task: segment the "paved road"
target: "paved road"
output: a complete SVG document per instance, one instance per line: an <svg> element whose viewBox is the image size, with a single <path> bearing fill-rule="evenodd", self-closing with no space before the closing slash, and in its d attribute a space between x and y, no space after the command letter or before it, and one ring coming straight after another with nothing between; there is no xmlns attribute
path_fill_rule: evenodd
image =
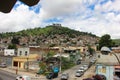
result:
<svg viewBox="0 0 120 80"><path fill-rule="evenodd" d="M0 70L0 80L15 80L15 79L17 75L10 73L6 71Z"/></svg>
<svg viewBox="0 0 120 80"><path fill-rule="evenodd" d="M90 74L91 73L92 74L91 72L91 69L88 69L82 77L75 77L75 73L76 73L76 71L79 69L80 66L83 64L89 64L90 60L92 57L91 58L88 57L86 57L84 61L82 61L80 65L74 66L74 67L63 72L63 73L69 73L69 80L81 80L86 77L87 75L85 76L86 73ZM60 76L61 76L61 74L59 74L58 78L56 78L52 80L60 80ZM89 72L90 72L90 73Z"/></svg>

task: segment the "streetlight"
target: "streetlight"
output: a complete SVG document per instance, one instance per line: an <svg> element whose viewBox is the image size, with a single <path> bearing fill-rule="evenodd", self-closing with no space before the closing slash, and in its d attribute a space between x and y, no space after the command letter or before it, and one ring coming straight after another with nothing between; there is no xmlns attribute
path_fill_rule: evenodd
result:
<svg viewBox="0 0 120 80"><path fill-rule="evenodd" d="M62 49L60 47L60 74L61 72L61 57Z"/></svg>
<svg viewBox="0 0 120 80"><path fill-rule="evenodd" d="M117 55L116 54L111 52L116 58L118 61L120 65L120 61Z"/></svg>
<svg viewBox="0 0 120 80"><path fill-rule="evenodd" d="M29 58L27 55L27 71L29 71L29 60L28 62Z"/></svg>
<svg viewBox="0 0 120 80"><path fill-rule="evenodd" d="M62 70L62 57L61 59L62 56L62 52L63 48L61 46L60 49L60 74Z"/></svg>

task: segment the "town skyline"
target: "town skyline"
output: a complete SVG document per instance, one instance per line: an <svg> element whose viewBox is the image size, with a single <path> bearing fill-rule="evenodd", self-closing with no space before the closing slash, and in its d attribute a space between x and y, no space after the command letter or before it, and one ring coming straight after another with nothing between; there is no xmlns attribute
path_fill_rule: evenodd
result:
<svg viewBox="0 0 120 80"><path fill-rule="evenodd" d="M76 30L84 32L88 32L94 34L98 36L101 36L105 34L110 34L112 39L118 39L120 38L119 33L120 35L120 27L119 29L120 21L120 12L119 14L120 9L119 5L120 1L118 0L71 0L68 2L69 1L59 0L50 0L52 1L46 0L41 0L38 4L32 7L28 7L28 6L18 1L17 2L11 12L6 14L1 12L0 13L0 18L1 22L0 27L0 33L5 32L15 32L26 29L38 27L44 27L53 23L58 23L70 28Z"/></svg>

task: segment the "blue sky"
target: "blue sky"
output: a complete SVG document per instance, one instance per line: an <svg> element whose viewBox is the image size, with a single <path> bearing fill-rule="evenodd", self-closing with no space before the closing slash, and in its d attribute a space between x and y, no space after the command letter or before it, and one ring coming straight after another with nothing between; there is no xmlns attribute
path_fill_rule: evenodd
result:
<svg viewBox="0 0 120 80"><path fill-rule="evenodd" d="M90 32L98 36L101 36L105 34L110 34L112 38L120 38L120 4L120 0L68 0L40 0L40 1L37 5L30 7L18 1L17 2L11 12L6 14L1 12L0 13L0 22L1 20L0 27L0 32L14 32L19 31L25 29L39 27L45 27L46 25L50 25L54 23L59 23L66 27L77 30L85 32Z"/></svg>

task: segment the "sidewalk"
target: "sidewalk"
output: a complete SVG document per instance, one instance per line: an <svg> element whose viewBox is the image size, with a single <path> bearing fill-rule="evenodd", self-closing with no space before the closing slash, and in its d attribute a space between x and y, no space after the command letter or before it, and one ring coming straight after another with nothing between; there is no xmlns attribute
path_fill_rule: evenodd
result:
<svg viewBox="0 0 120 80"><path fill-rule="evenodd" d="M45 80L45 76L41 75L37 76L39 75L36 76L36 73L31 71L30 69L29 71L23 70L25 71L21 70L23 71L19 70L18 71L16 75L16 70L11 68L0 68L0 70L2 70L15 74L16 76L19 75L27 75L34 78L35 77L44 78Z"/></svg>
<svg viewBox="0 0 120 80"><path fill-rule="evenodd" d="M87 70L81 78L81 80L87 78L92 78L93 75L95 75L95 65L91 66L88 70L88 72Z"/></svg>
<svg viewBox="0 0 120 80"><path fill-rule="evenodd" d="M100 55L100 59L99 57L97 63L99 63L109 65L113 65L118 64L118 61L116 57L112 54L104 55L100 53L101 54L97 54Z"/></svg>

